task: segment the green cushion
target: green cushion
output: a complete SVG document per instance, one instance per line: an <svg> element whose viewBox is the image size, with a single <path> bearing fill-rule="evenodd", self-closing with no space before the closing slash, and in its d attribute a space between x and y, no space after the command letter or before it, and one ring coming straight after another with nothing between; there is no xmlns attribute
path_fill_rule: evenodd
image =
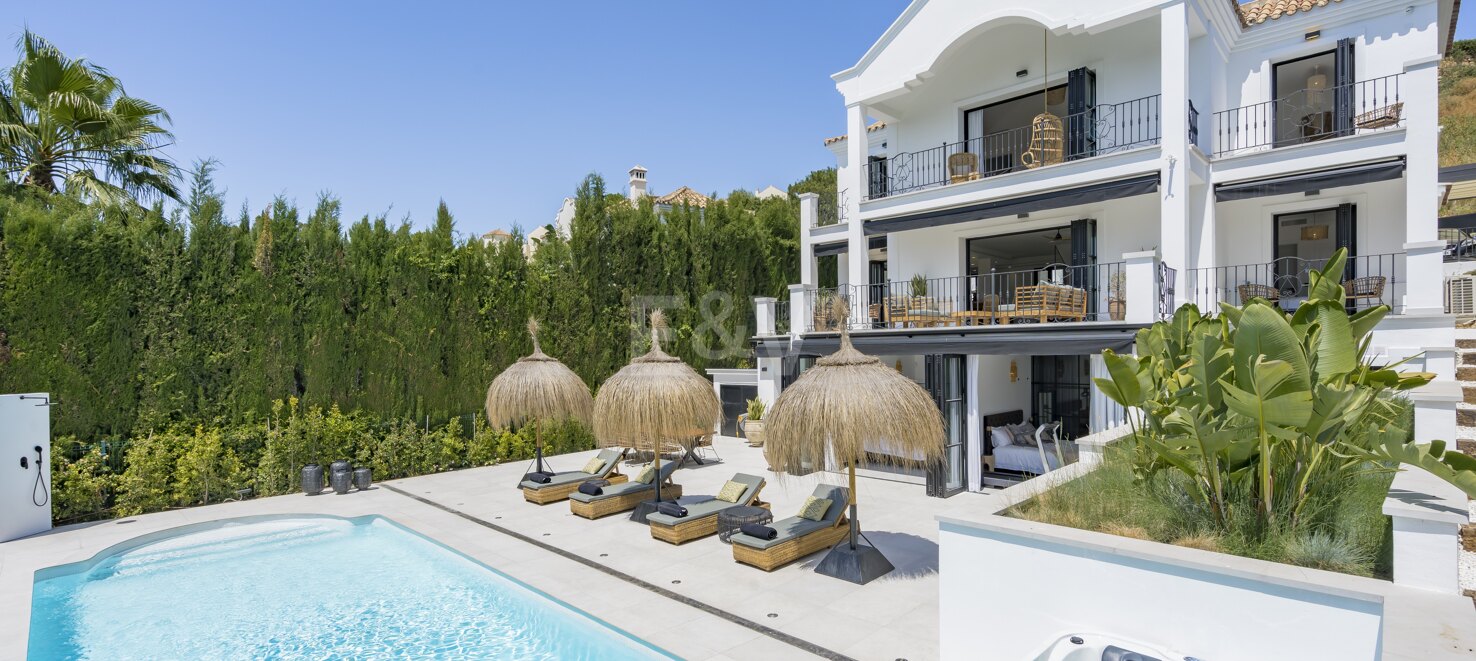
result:
<svg viewBox="0 0 1476 661"><path fill-rule="evenodd" d="M635 478L634 481L643 484L650 484L656 474L656 470L653 464L646 464Z"/></svg>
<svg viewBox="0 0 1476 661"><path fill-rule="evenodd" d="M822 520L829 509L832 501L828 499L817 498L813 496L809 496L797 515L801 518L816 521Z"/></svg>
<svg viewBox="0 0 1476 661"><path fill-rule="evenodd" d="M595 474L599 473L606 463L605 460L599 457L594 457L587 462L582 469L583 472L590 474Z"/></svg>
<svg viewBox="0 0 1476 661"><path fill-rule="evenodd" d="M722 488L716 496L717 500L724 501L730 503L737 503L748 488L744 483L729 480Z"/></svg>

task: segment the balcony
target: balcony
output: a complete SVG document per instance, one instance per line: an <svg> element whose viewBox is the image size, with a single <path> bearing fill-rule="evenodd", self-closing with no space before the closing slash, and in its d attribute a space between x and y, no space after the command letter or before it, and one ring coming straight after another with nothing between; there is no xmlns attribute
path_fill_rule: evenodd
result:
<svg viewBox="0 0 1476 661"><path fill-rule="evenodd" d="M1322 269L1327 260L1284 257L1267 263L1193 269L1189 270L1184 285L1184 300L1195 304L1204 312L1218 311L1221 302L1239 306L1254 298L1262 298L1277 304L1284 310L1292 311L1307 298L1311 272ZM1342 281L1349 311L1385 304L1398 309L1404 294L1405 255L1401 253L1349 256Z"/></svg>
<svg viewBox="0 0 1476 661"><path fill-rule="evenodd" d="M901 153L864 163L863 175L866 186L862 200L868 200L1045 167L1065 161L1073 161L1158 144L1161 138L1160 95L1154 95L1122 103L1098 105L1086 111L1062 117L1065 153L1053 162L1048 158L1043 162L1026 155L1035 149L1031 126L1022 126L920 151Z"/></svg>
<svg viewBox="0 0 1476 661"><path fill-rule="evenodd" d="M820 195L818 201L818 211L812 224L813 227L827 227L847 222L847 209L848 189L841 189L834 195Z"/></svg>
<svg viewBox="0 0 1476 661"><path fill-rule="evenodd" d="M1126 264L1119 262L1080 266L1052 264L1040 269L938 278L917 278L912 280L803 290L799 303L805 306L800 315L801 332L836 332L845 324L852 330L974 327L1124 320L1129 292ZM830 302L839 297L849 302L853 312L848 320L832 319Z"/></svg>
<svg viewBox="0 0 1476 661"><path fill-rule="evenodd" d="M1254 151L1300 145L1333 138L1379 131L1403 125L1403 103L1400 88L1403 73L1323 89L1302 89L1273 100L1217 112L1213 116L1214 138L1214 156L1219 157Z"/></svg>

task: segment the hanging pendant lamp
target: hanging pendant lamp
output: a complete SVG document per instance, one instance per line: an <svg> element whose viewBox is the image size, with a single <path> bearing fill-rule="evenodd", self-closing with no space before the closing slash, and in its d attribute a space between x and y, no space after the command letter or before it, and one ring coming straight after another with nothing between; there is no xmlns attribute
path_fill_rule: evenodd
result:
<svg viewBox="0 0 1476 661"><path fill-rule="evenodd" d="M1043 54L1044 64L1042 100L1043 112L1034 117L1031 123L1031 139L1029 149L1020 156L1021 163L1028 169L1057 164L1063 162L1064 144L1064 128L1061 118L1049 112L1049 77L1047 40L1049 32L1043 31Z"/></svg>

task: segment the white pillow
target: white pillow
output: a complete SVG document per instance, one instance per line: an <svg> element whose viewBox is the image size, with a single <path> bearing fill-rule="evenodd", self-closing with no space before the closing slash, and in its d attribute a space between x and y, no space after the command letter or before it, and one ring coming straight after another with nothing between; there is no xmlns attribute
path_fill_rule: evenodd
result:
<svg viewBox="0 0 1476 661"><path fill-rule="evenodd" d="M993 447L997 448L1011 445L1013 441L1013 435L1007 426L997 426L991 428L991 440Z"/></svg>

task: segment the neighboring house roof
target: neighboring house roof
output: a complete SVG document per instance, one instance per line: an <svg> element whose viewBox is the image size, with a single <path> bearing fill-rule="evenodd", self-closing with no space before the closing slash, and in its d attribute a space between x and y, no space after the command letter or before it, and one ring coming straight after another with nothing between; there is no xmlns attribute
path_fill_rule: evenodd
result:
<svg viewBox="0 0 1476 661"><path fill-rule="evenodd" d="M1342 0L1255 0L1240 5L1236 0L1229 0L1237 3L1237 10L1243 24L1248 27L1256 25L1285 16L1289 16L1327 6L1330 4L1342 2Z"/></svg>
<svg viewBox="0 0 1476 661"><path fill-rule="evenodd" d="M677 206L683 204L705 208L711 199L686 186L682 186L671 193L655 198L652 203L659 205Z"/></svg>
<svg viewBox="0 0 1476 661"><path fill-rule="evenodd" d="M501 229L495 229L482 235L482 239L491 239L501 237L507 237L511 236L510 233Z"/></svg>
<svg viewBox="0 0 1476 661"><path fill-rule="evenodd" d="M847 140L847 135L843 134L842 135L826 138L824 142L825 145L830 145L837 142ZM886 122L878 121L867 127L867 132L874 132L882 129L886 127Z"/></svg>
<svg viewBox="0 0 1476 661"><path fill-rule="evenodd" d="M768 186L755 192L755 197L762 199L767 199L781 197L786 197L788 194L783 190L771 185Z"/></svg>

